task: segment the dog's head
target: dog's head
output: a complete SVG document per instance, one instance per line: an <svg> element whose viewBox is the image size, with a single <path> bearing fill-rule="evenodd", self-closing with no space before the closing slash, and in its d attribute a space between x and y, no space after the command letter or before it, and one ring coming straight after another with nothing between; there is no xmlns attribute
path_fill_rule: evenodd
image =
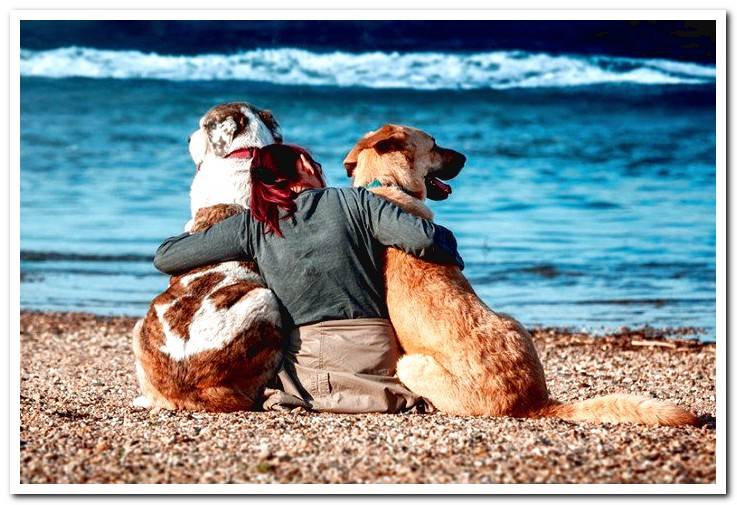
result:
<svg viewBox="0 0 737 505"><path fill-rule="evenodd" d="M397 185L412 196L421 199L444 200L451 192L451 186L440 181L451 179L458 175L465 163L466 157L459 152L438 146L433 137L416 128L389 124L367 134L360 140L343 161L348 176L353 178L353 186L365 186L376 180L385 185Z"/></svg>
<svg viewBox="0 0 737 505"><path fill-rule="evenodd" d="M198 129L189 137L189 150L193 160L198 169L209 162L216 162L220 164L224 159L236 165L246 160L250 161L252 154L252 148L258 148L270 144L283 142L279 126L270 111L260 109L250 104L244 102L222 103L210 109L200 120Z"/></svg>

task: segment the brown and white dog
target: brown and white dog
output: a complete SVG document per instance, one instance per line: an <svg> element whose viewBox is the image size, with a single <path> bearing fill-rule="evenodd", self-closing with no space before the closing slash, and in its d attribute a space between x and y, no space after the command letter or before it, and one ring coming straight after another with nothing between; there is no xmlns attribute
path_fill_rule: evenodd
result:
<svg viewBox="0 0 737 505"><path fill-rule="evenodd" d="M249 172L254 148L259 148L269 144L283 142L279 126L270 111L257 108L250 104L241 102L220 104L212 108L200 119L199 128L189 137L189 150L197 168L190 192L192 218L185 227L185 231L191 231L193 220L198 210L216 204L235 204L248 207L250 193Z"/></svg>
<svg viewBox="0 0 737 505"><path fill-rule="evenodd" d="M280 358L281 342L281 315L275 295L265 287L253 263L231 261L201 267L171 278L169 287L152 301L148 313L134 328L133 341L137 376L143 394L133 402L137 407L216 411L250 410L254 408L267 381L273 376ZM254 148L281 141L278 125L270 113L244 103L230 103L213 107L200 121L200 127L190 138L190 152L198 169L191 190L193 219L186 225L190 232L200 231L242 210L248 204L251 155Z"/></svg>
<svg viewBox="0 0 737 505"><path fill-rule="evenodd" d="M520 323L508 316L491 310L477 295L458 267L425 262L396 249L387 249L385 271L387 302L391 321L406 355L398 361L397 376L412 391L427 398L440 410L451 414L470 415L529 417L551 417L574 421L625 422L659 425L690 425L698 423L693 414L671 403L638 396L618 394L566 404L554 400L549 397L542 365L530 335ZM371 190L417 216L432 219L432 213L423 203L425 197L439 200L447 197L452 189L439 179L447 180L457 176L465 162L465 157L457 152L439 147L431 136L419 130L404 126L387 125L365 135L343 161L354 186L380 186Z"/></svg>
<svg viewBox="0 0 737 505"><path fill-rule="evenodd" d="M280 330L281 320L275 295L264 285L252 263L230 261L201 267L171 278L168 288L153 300L146 317L134 327L133 343L137 376L143 394L134 401L135 406L146 408L156 407L177 410L229 411L254 409L266 383L273 375L279 362L282 339ZM217 205L198 210L192 232L201 231L221 220L242 211L242 207L234 205Z"/></svg>

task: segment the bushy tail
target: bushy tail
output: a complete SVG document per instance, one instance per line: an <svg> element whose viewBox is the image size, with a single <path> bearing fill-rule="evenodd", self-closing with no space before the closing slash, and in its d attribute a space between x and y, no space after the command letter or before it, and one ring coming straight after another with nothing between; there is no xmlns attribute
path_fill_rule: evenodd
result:
<svg viewBox="0 0 737 505"><path fill-rule="evenodd" d="M694 414L672 403L639 396L620 394L614 394L566 404L557 402L553 402L533 413L530 417L549 417L572 421L583 421L603 423L630 423L650 425L678 426L697 425L699 420Z"/></svg>

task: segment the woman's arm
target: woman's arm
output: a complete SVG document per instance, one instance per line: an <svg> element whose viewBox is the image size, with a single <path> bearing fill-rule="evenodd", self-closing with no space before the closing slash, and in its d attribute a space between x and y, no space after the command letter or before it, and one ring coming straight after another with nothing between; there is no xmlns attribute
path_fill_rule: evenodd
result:
<svg viewBox="0 0 737 505"><path fill-rule="evenodd" d="M202 232L191 234L183 234L166 239L155 253L154 266L160 271L169 275L175 275L199 266L219 262L233 260L253 260L253 254L249 245L249 236L248 229L249 215L245 213L240 213L217 223Z"/></svg>
<svg viewBox="0 0 737 505"><path fill-rule="evenodd" d="M364 220L371 234L383 245L395 247L415 256L432 262L446 264L454 264L463 269L465 265L457 249L457 242L451 231L440 225L413 215L405 211L398 206L368 191L359 191L359 197L362 201L364 214Z"/></svg>

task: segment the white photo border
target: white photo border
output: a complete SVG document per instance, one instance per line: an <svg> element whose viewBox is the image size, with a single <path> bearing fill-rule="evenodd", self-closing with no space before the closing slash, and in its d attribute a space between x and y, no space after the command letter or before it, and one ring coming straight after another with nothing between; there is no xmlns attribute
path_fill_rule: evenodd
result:
<svg viewBox="0 0 737 505"><path fill-rule="evenodd" d="M502 494L506 495L573 494L705 494L726 494L726 420L727 260L727 183L726 92L727 66L726 10L405 10L168 10L11 10L9 21L9 90L8 99L9 136L8 205L9 219L7 284L8 288L8 324L9 436L8 451L9 491L13 494L357 494ZM627 20L712 20L716 22L716 114L717 188L716 214L717 306L716 310L717 372L716 390L717 408L717 476L714 484L370 484L20 484L20 316L20 93L20 22L24 20L112 20L116 19L135 20L379 20Z"/></svg>

